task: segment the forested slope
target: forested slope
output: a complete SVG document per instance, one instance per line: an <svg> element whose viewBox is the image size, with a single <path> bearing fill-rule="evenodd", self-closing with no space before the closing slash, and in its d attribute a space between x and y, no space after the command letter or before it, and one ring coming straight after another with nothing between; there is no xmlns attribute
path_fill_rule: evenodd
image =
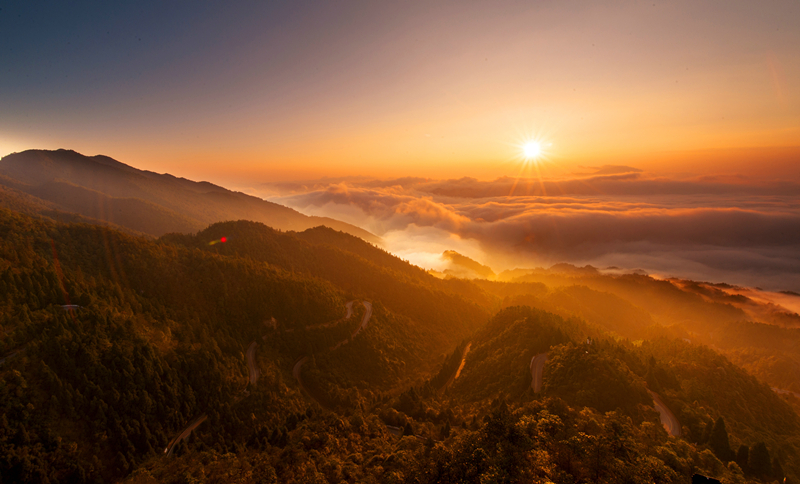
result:
<svg viewBox="0 0 800 484"><path fill-rule="evenodd" d="M677 279L661 280L638 274L602 274L592 267L582 268L561 264L549 269L507 271L500 277L510 282L473 281L479 287L503 299L502 306L529 305L567 317L578 317L617 336L634 340L647 339L665 335L707 345L721 352L765 382L784 391L800 391L800 328L796 327L797 314L768 302L760 301L737 293L737 288L724 284L715 285ZM739 288L744 294L751 294L752 290Z"/></svg>
<svg viewBox="0 0 800 484"><path fill-rule="evenodd" d="M738 309L688 293L669 282L623 277L606 279L595 274L535 276L541 280L507 283L437 279L373 246L351 236L323 228L287 234L253 222L220 222L195 235L173 234L156 241L93 225L56 223L0 209L0 478L12 482L289 482L605 482L687 482L695 471L731 482L795 479L800 471L800 418L787 400L712 348L670 336L680 329L659 324L692 313L697 335L708 334L725 351L742 348L794 354L796 330L737 320ZM656 391L681 422L682 436L668 436L648 390ZM531 357L547 352L541 393L531 391ZM350 340L367 306L355 303L353 316L345 320L345 302L355 299L372 302L370 324ZM207 419L167 457L163 448L200 414ZM310 358L302 376L313 392L307 395L293 379L292 366L304 355ZM257 384L249 383L245 349L256 342ZM447 389L442 390L465 356L463 370Z"/></svg>
<svg viewBox="0 0 800 484"><path fill-rule="evenodd" d="M0 345L4 425L0 426L0 476L13 482L109 482L130 472L144 462L155 462L164 447L186 423L203 413L209 418L197 431L197 442L222 452L246 441L278 446L316 404L302 397L290 375L291 363L303 354L319 354L320 384L343 410L370 407L438 361L436 355L449 351L448 342L471 332L489 312L458 294L459 285L440 281L401 261L385 267L352 253L320 242L312 244L257 224L257 232L274 237L270 260L254 256L266 248L239 232L226 244L209 245L202 237L177 236L157 242L92 225L55 223L0 209L0 311L3 334ZM326 350L352 330L344 319L346 295L376 298L374 321L348 346L329 354ZM244 393L247 379L244 350L251 341L259 341L258 357L263 376L259 386ZM237 240L254 251L253 256L229 251ZM364 254L380 262L385 253L373 247ZM257 416L257 424L243 425L243 415ZM179 241L204 240L194 246ZM61 307L69 304L80 306L69 311Z"/></svg>
<svg viewBox="0 0 800 484"><path fill-rule="evenodd" d="M485 321L495 300L467 281L443 281L352 236L324 228L313 229L311 235L279 232L259 223L244 221L217 223L194 236L178 235L165 236L162 240L226 256L264 262L291 271L323 278L358 297L378 300L390 310L406 316L419 326L419 330L437 351L447 350ZM227 242L210 244L224 237ZM314 244L304 241L309 238Z"/></svg>
<svg viewBox="0 0 800 484"><path fill-rule="evenodd" d="M232 260L208 253L148 241L91 225L59 225L0 210L0 311L3 334L2 353L17 352L2 365L3 418L0 433L2 456L0 475L12 482L104 480L125 474L145 458L156 454L185 422L199 412L229 404L234 393L241 390L246 372L241 358L244 345L267 332L263 322L274 316L290 326L301 326L338 319L345 312L343 295L329 283L296 275L245 259ZM66 311L61 304L80 304L80 309ZM285 358L290 358L291 347L284 345Z"/></svg>

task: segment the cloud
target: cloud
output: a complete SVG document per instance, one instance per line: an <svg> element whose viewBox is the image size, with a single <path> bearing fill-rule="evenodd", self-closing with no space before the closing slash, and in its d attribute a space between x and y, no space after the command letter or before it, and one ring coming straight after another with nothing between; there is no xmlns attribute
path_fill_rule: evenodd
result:
<svg viewBox="0 0 800 484"><path fill-rule="evenodd" d="M594 170L594 175L606 175L610 174L631 173L641 173L643 170L632 167L621 165L603 165L599 167L589 168Z"/></svg>
<svg viewBox="0 0 800 484"><path fill-rule="evenodd" d="M776 289L800 290L800 185L780 182L749 184L739 180L674 180L649 177L645 174L606 166L590 176L558 180L515 180L508 177L486 182L471 178L444 180L409 178L390 180L357 180L302 185L313 189L296 191L271 199L309 214L334 217L364 227L387 240L387 248L424 267L433 267L444 249L454 249L497 270L563 262L636 268L678 276L766 286Z"/></svg>

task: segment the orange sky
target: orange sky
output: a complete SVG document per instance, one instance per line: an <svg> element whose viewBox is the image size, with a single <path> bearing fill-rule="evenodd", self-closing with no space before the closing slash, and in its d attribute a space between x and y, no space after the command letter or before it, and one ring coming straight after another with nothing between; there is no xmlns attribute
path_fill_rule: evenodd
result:
<svg viewBox="0 0 800 484"><path fill-rule="evenodd" d="M495 178L520 174L520 143L537 138L548 148L544 174L557 175L607 163L626 164L647 170L681 173L741 173L783 177L792 175L800 138L800 8L794 1L766 3L720 1L714 2L572 2L546 3L516 2L373 5L349 4L236 7L222 11L222 4L188 12L174 7L163 12L154 5L132 13L111 8L62 21L57 11L43 21L21 7L20 20L5 30L3 44L12 46L0 63L14 68L0 82L0 154L32 148L71 148L87 154L104 154L141 168L224 184L351 175ZM98 20L111 26L113 34L92 27Z"/></svg>

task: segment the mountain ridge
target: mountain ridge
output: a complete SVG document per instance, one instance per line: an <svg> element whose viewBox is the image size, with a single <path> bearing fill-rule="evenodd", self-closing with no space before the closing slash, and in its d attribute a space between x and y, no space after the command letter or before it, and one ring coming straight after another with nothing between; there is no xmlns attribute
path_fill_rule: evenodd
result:
<svg viewBox="0 0 800 484"><path fill-rule="evenodd" d="M124 199L137 199L162 207L161 217L151 213L152 226L132 227L114 220L106 214L70 209L56 202L56 208L106 222L114 223L156 237L171 232L196 232L215 222L244 219L262 222L276 229L300 231L321 225L349 233L380 246L380 238L363 229L350 224L326 217L307 216L293 209L204 181L198 182L168 174L161 174L136 168L104 155L87 156L72 150L60 149L56 150L30 150L10 154L0 159L0 185L18 190L44 200L48 192L36 189L48 183L63 182L113 198ZM93 195L86 193L75 196L74 204L88 204Z"/></svg>

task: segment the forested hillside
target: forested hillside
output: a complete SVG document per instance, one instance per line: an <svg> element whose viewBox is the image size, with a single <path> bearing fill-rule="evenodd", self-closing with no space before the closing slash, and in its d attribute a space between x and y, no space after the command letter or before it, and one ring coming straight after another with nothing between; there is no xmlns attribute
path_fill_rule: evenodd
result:
<svg viewBox="0 0 800 484"><path fill-rule="evenodd" d="M145 459L157 455L186 423L201 413L209 413L208 429L229 416L231 407L246 408L252 398L237 403L247 382L243 350L252 341L261 341L261 363L273 391L284 392L291 380L290 365L300 355L325 351L349 331L346 322L326 328L315 328L344 319L346 297L382 295L401 309L403 301L375 284L392 280L394 290L416 293L407 310L414 318L377 306L372 326L345 351L322 356L317 365L331 363L322 378L344 406L358 400L369 407L386 392L438 361L429 357L449 351L446 341L467 335L487 313L450 289L460 285L439 281L403 262L394 264L411 275L406 275L391 267L381 267L333 246L313 245L263 226L257 227L301 249L294 263L306 263L305 270L279 259L290 271L254 258L230 255L204 243L201 250L172 242L155 242L96 226L56 224L4 210L0 214L0 284L3 338L0 354L8 356L2 365L5 418L2 440L5 450L0 475L14 481L80 480L105 481L126 474ZM356 267L339 287L318 277L347 270L348 263ZM355 399L342 400L342 390L350 387L360 381ZM243 247L258 247L257 239L238 238ZM287 418L280 405L265 418ZM327 270L314 271L314 263L328 262ZM217 440L223 448L235 443L233 438ZM61 308L72 303L77 309Z"/></svg>
<svg viewBox="0 0 800 484"><path fill-rule="evenodd" d="M73 474L99 479L122 475L164 446L178 428L197 412L227 404L243 384L242 346L266 333L264 322L274 317L291 327L330 321L342 317L344 302L342 293L329 284L245 260L229 260L215 255L150 242L90 225L55 225L2 210L0 214L0 286L3 336L2 353L16 352L3 363L4 424L1 437L5 450L0 472L13 482L66 478ZM80 305L78 310L61 309L64 304ZM312 336L304 344L315 344Z"/></svg>
<svg viewBox="0 0 800 484"><path fill-rule="evenodd" d="M504 310L494 316L473 338L471 349L467 356L461 376L455 382L451 391L467 400L492 398L500 395L519 396L530 386L531 380L528 366L532 357L539 353L547 352L550 347L569 341L571 336L575 339L580 339L584 336L583 329L573 322L568 322L552 314L526 307L513 307Z"/></svg>
<svg viewBox="0 0 800 484"><path fill-rule="evenodd" d="M481 288L503 299L502 306L530 305L567 317L578 317L619 337L636 340L667 336L707 345L719 351L764 381L781 390L798 392L800 388L800 331L796 322L800 316L788 309L736 293L737 288L724 284L715 285L675 279L661 280L638 274L609 275L590 267L581 268L563 264L548 269L506 271L498 276L505 282L473 281ZM739 292L750 294L750 290L741 287Z"/></svg>
<svg viewBox="0 0 800 484"><path fill-rule="evenodd" d="M165 236L163 240L226 256L264 262L287 270L322 278L359 297L378 300L389 309L422 324L418 328L424 341L434 344L425 351L432 351L437 347L454 345L486 320L498 301L467 281L439 279L353 236L321 227L297 234L279 232L259 223L239 221L215 224L194 236L174 235ZM226 242L209 245L224 238Z"/></svg>
<svg viewBox="0 0 800 484"><path fill-rule="evenodd" d="M747 321L747 313L668 282L636 276L609 277L588 272L527 274L517 283L439 279L356 237L322 227L295 234L248 221L217 223L196 234L171 234L155 240L96 225L59 223L0 209L0 450L0 476L4 482L537 482L687 482L695 472L734 482L796 479L800 470L800 421L791 396L779 394L715 349L741 358L790 358L796 353L795 329ZM678 429L663 426L668 411L674 414ZM790 385L797 379L771 369Z"/></svg>

